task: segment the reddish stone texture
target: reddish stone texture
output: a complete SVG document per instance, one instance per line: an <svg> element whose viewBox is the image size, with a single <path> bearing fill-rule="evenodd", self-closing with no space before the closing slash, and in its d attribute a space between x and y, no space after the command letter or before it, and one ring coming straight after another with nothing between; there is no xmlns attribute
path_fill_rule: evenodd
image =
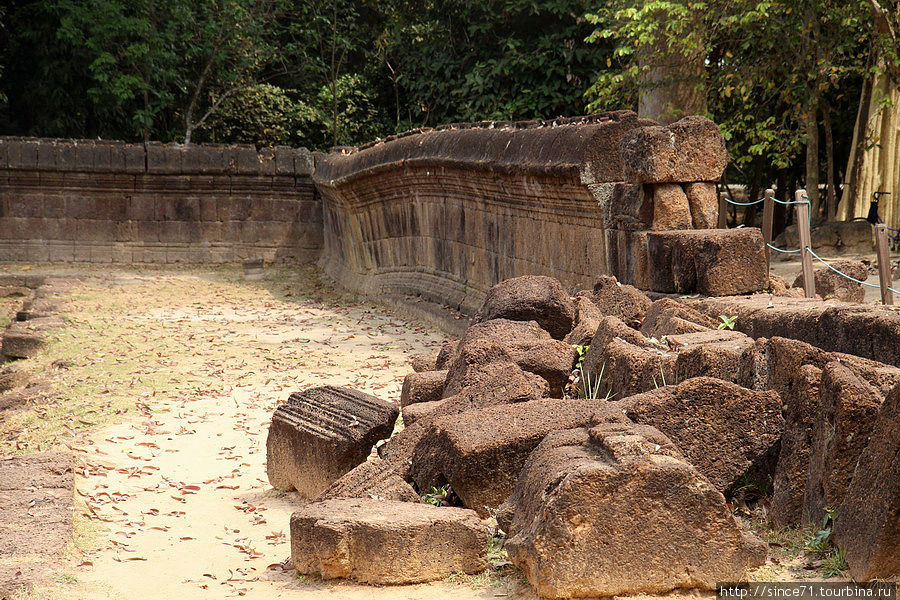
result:
<svg viewBox="0 0 900 600"><path fill-rule="evenodd" d="M322 210L311 181L312 157L305 149L278 148L257 150L251 146L136 144L109 141L0 138L0 209L0 260L67 262L166 263L221 263L261 257L270 262L315 261L322 243Z"/></svg>

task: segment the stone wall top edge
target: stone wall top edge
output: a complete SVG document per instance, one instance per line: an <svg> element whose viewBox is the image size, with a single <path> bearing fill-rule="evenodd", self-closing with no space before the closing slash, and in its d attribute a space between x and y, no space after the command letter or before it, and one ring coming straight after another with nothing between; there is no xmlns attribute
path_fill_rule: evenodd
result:
<svg viewBox="0 0 900 600"><path fill-rule="evenodd" d="M130 143L118 140L96 140L0 136L0 169L77 172L108 172L170 174L294 176L309 177L313 169L313 155L308 149L283 146L258 148L249 144L185 144L156 142Z"/></svg>
<svg viewBox="0 0 900 600"><path fill-rule="evenodd" d="M314 180L320 185L334 185L387 168L396 168L400 163L412 166L443 165L456 165L475 170L494 170L506 173L537 173L558 174L581 168L587 160L606 162L613 167L606 173L591 174L591 182L620 181L623 177L618 141L624 131L656 124L629 111L611 113L541 122L512 123L492 122L453 125L440 128L414 130L355 148L337 148L317 159Z"/></svg>

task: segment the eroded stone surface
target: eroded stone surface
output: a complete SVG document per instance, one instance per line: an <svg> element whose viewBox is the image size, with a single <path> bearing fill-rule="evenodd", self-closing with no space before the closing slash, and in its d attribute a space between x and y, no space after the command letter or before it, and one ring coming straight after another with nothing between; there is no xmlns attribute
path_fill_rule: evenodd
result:
<svg viewBox="0 0 900 600"><path fill-rule="evenodd" d="M636 183L712 182L719 180L728 162L728 155L723 137L715 123L701 116L688 116L666 127L658 126L645 127L633 130L626 136L622 151L624 160L626 181Z"/></svg>
<svg viewBox="0 0 900 600"><path fill-rule="evenodd" d="M616 407L635 423L653 426L669 437L680 449L688 461L722 492L729 490L737 480L757 462L764 459L780 439L784 425L781 401L775 392L756 392L722 380L705 377L697 377L675 385L669 385L653 391L632 396L616 403Z"/></svg>
<svg viewBox="0 0 900 600"><path fill-rule="evenodd" d="M419 502L420 498L412 487L405 481L384 461L377 457L372 457L354 468L329 486L315 499L319 501L338 498L369 498L379 500L387 500L409 502Z"/></svg>
<svg viewBox="0 0 900 600"><path fill-rule="evenodd" d="M276 488L286 490L294 489L304 498L311 499L317 496L336 480L364 461L377 441L389 437L400 410L396 404L348 388L323 386L292 394L286 402L275 409L267 440L267 472L270 483Z"/></svg>
<svg viewBox="0 0 900 600"><path fill-rule="evenodd" d="M896 577L900 569L900 476L900 385L885 399L866 449L861 454L851 482L840 507L834 530L835 544L844 551L851 575L857 581Z"/></svg>
<svg viewBox="0 0 900 600"><path fill-rule="evenodd" d="M541 276L523 276L506 280L492 287L474 320L476 323L500 318L518 321L534 321L556 339L562 339L571 331L575 316L575 308L571 299L557 280L551 277Z"/></svg>
<svg viewBox="0 0 900 600"><path fill-rule="evenodd" d="M473 574L482 571L486 566L488 531L473 511L458 508L438 507L423 503L385 501L369 499L331 499L306 505L292 515L290 523L291 539L291 559L299 574L319 574L324 579L345 578L372 584L408 584L437 580L458 572Z"/></svg>
<svg viewBox="0 0 900 600"><path fill-rule="evenodd" d="M510 504L515 507L507 548L512 562L519 567L543 598L602 597L628 593L662 593L678 588L712 589L717 581L739 581L748 569L765 563L766 545L740 528L726 505L723 495L681 456L677 448L664 435L650 427L621 424L607 424L588 429L563 430L548 435L527 461Z"/></svg>
<svg viewBox="0 0 900 600"><path fill-rule="evenodd" d="M537 400L528 402L493 407L436 419L416 447L412 462L412 475L420 489L426 490L449 483L464 504L486 516L488 508L497 508L507 499L513 490L521 469L529 454L547 433L559 429L588 425L594 422L624 420L621 414L605 410L605 402L590 400Z"/></svg>
<svg viewBox="0 0 900 600"><path fill-rule="evenodd" d="M400 404L403 407L416 403L433 401L441 399L443 394L444 386L448 371L444 370L442 371L424 371L411 373L405 377L401 391Z"/></svg>

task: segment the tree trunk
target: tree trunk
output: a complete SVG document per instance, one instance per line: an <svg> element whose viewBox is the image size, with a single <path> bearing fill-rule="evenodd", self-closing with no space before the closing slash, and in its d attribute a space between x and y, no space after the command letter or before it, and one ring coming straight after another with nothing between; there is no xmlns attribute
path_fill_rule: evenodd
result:
<svg viewBox="0 0 900 600"><path fill-rule="evenodd" d="M693 51L687 57L682 49L671 47L661 29L657 36L657 40L653 48L642 53L639 62L642 68L649 68L643 76L640 85L638 108L639 116L655 120L665 125L689 115L705 115L707 111L705 78L706 56L703 48ZM696 28L702 27L702 23L697 23Z"/></svg>
<svg viewBox="0 0 900 600"><path fill-rule="evenodd" d="M822 107L823 128L825 137L825 146L827 167L826 182L825 216L825 220L828 221L835 219L837 204L837 197L836 182L834 164L834 148L833 133L830 115L831 110L827 103L823 102Z"/></svg>
<svg viewBox="0 0 900 600"><path fill-rule="evenodd" d="M806 168L805 171L805 187L810 204L810 214L812 222L820 222L819 213L820 206L819 195L819 138L818 125L816 116L817 110L813 107L808 113L806 122L807 134Z"/></svg>

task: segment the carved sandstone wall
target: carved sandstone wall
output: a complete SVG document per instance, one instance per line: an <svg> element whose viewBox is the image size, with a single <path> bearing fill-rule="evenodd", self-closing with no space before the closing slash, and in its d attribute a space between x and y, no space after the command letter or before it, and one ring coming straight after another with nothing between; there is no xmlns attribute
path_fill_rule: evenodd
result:
<svg viewBox="0 0 900 600"><path fill-rule="evenodd" d="M313 163L309 151L281 147L257 151L251 146L132 144L108 141L0 138L0 260L109 262L128 263L224 263L259 257L272 261L313 261L319 256L322 233L321 208L311 181Z"/></svg>
<svg viewBox="0 0 900 600"><path fill-rule="evenodd" d="M714 123L700 117L689 117L664 128L629 111L619 112L547 122L465 124L410 132L356 148L337 148L318 162L314 180L322 198L325 233L321 266L340 283L362 293L377 295L415 295L471 313L477 309L489 287L507 278L532 274L552 275L570 287L589 287L598 275L610 274L646 289L658 284L649 277L648 238L656 231L715 227L718 206L714 186L728 161L724 141Z"/></svg>

